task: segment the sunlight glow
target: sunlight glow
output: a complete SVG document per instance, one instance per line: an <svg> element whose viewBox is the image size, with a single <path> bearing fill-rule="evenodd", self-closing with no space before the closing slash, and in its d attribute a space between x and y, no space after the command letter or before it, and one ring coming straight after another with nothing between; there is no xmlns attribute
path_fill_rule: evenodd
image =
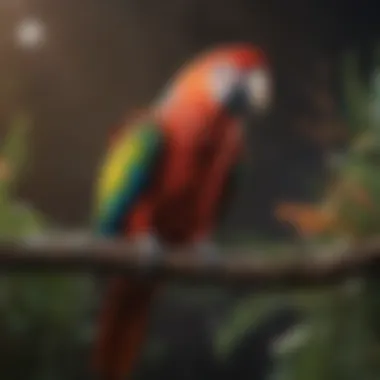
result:
<svg viewBox="0 0 380 380"><path fill-rule="evenodd" d="M33 18L28 18L22 20L16 27L15 36L17 44L24 48L29 49L33 49L37 48L42 45L45 41L46 37L46 33L44 24L40 20Z"/></svg>

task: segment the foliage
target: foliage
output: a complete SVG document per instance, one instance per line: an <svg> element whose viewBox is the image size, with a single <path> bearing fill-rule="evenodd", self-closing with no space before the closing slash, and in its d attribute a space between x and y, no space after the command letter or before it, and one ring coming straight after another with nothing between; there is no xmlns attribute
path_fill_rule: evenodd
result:
<svg viewBox="0 0 380 380"><path fill-rule="evenodd" d="M358 57L353 51L346 56L343 72L345 76L343 81L348 120L352 137L351 143L347 150L345 159L337 171L333 181L328 187L322 202L317 206L328 210L332 217L333 223L329 225L328 231L334 238L340 238L352 244L377 233L380 222L380 182L378 174L380 159L380 85L377 66L378 62L376 55L369 83L360 78L358 67ZM322 379L376 379L380 377L379 357L377 348L380 342L379 323L380 310L378 299L379 283L375 280L350 280L344 285L325 292L319 302L315 302L312 322L312 339L296 356L296 360L289 366L287 379L304 379L307 373L308 378ZM321 327L325 329L325 334L321 331Z"/></svg>
<svg viewBox="0 0 380 380"><path fill-rule="evenodd" d="M92 300L92 279L77 276L29 275L10 275L0 276L0 378L48 380L53 379L67 379L83 365L79 360L83 355L84 349L90 337L88 318L89 307ZM48 226L46 218L30 206L14 198L14 190L18 180L24 171L27 158L27 142L30 125L30 119L28 114L20 112L16 115L0 150L0 237L18 239L30 234L41 232Z"/></svg>
<svg viewBox="0 0 380 380"><path fill-rule="evenodd" d="M27 147L26 148L27 135L29 127L29 121L26 114L20 113L15 118L0 150L0 238L14 237L14 238L22 234L36 232L43 226L44 222L42 216L30 207L18 201L12 199L12 193L25 163Z"/></svg>

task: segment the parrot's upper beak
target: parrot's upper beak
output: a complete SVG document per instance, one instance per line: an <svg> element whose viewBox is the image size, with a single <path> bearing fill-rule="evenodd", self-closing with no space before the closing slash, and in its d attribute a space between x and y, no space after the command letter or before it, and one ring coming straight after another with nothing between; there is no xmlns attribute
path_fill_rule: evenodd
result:
<svg viewBox="0 0 380 380"><path fill-rule="evenodd" d="M246 89L250 105L250 106L255 113L263 113L267 111L270 107L272 103L273 93L273 88L272 77L269 71L264 69L257 69L249 72L247 77L246 84Z"/></svg>

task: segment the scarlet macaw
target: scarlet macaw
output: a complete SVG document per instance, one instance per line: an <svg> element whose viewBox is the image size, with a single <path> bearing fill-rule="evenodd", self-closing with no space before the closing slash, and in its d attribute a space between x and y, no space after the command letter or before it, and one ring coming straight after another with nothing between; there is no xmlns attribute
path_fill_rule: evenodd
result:
<svg viewBox="0 0 380 380"><path fill-rule="evenodd" d="M205 255L215 252L212 236L232 178L241 160L244 140L244 125L251 110L263 110L268 107L271 96L271 75L265 54L260 49L248 44L231 44L205 52L178 71L161 97L140 117L115 135L100 174L97 191L96 233L109 237L124 236L138 244L148 253L156 255L162 252L162 245L192 245ZM150 303L157 287L124 277L111 279L100 320L98 341L96 347L95 363L98 372L108 380L121 380L132 369L143 343L148 320Z"/></svg>

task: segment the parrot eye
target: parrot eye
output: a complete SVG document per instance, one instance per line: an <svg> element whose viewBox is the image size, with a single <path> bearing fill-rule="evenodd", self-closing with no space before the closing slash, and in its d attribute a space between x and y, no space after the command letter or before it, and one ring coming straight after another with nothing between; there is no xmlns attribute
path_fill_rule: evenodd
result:
<svg viewBox="0 0 380 380"><path fill-rule="evenodd" d="M269 72L265 70L254 70L248 74L246 84L246 89L250 105L256 110L264 111L269 108L272 98L272 80Z"/></svg>

